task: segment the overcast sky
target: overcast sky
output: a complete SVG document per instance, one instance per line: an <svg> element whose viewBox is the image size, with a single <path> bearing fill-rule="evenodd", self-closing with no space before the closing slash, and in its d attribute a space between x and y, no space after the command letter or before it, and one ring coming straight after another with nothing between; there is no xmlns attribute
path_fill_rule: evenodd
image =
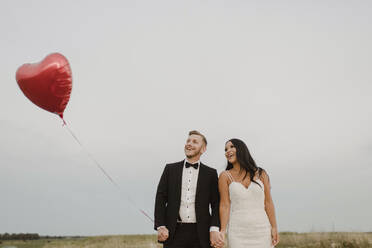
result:
<svg viewBox="0 0 372 248"><path fill-rule="evenodd" d="M245 141L258 165L266 169L271 178L273 196L280 231L372 231L372 155L372 74L372 1L205 1L150 1L8 1L0 2L0 196L0 233L34 232L45 235L88 235L154 233L152 223L127 201L105 177L71 136L58 117L37 107L24 96L15 80L16 69L24 63L38 62L51 52L60 52L68 58L73 72L73 91L64 115L67 123L89 151L137 205L153 216L156 187L165 164L184 159L183 146L189 130L196 129L205 134L209 142L208 149L201 161L221 172L225 168L224 143L234 136Z"/></svg>

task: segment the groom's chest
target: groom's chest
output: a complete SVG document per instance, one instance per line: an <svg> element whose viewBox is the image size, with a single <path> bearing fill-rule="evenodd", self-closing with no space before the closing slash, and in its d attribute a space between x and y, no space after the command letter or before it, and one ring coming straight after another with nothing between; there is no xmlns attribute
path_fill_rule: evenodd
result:
<svg viewBox="0 0 372 248"><path fill-rule="evenodd" d="M174 194L178 197L181 197L181 193L188 193L188 195L193 195L197 196L199 195L203 195L208 192L209 192L209 188L211 184L209 175L206 170L201 166L197 171L193 168L189 168L187 169L182 166L180 167L175 167L170 174L168 180L168 189L171 191L168 193Z"/></svg>
<svg viewBox="0 0 372 248"><path fill-rule="evenodd" d="M191 167L190 168L186 168L184 167L182 172L181 187L182 195L186 194L191 196L195 195L197 186L198 177L199 173L199 169L195 169Z"/></svg>

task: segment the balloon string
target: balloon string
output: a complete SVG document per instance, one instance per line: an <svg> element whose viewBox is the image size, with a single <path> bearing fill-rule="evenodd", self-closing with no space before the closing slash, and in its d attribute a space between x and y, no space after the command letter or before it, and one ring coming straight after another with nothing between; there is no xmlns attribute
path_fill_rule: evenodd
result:
<svg viewBox="0 0 372 248"><path fill-rule="evenodd" d="M119 191L122 195L124 195L127 199L133 206L135 208L148 218L149 218L151 222L155 222L154 221L145 211L138 207L134 201L130 198L128 194L123 191L120 187L113 179L103 168L98 161L94 158L92 154L88 152L88 150L84 147L82 143L72 131L66 123L65 121L64 124L64 125L75 140L80 146L88 156L95 164L100 170L110 181Z"/></svg>

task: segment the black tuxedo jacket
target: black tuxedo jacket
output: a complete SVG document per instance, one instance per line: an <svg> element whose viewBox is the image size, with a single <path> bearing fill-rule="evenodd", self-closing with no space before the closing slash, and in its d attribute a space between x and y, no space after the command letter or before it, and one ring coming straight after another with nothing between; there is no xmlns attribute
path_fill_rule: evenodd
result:
<svg viewBox="0 0 372 248"><path fill-rule="evenodd" d="M166 226L169 231L169 238L164 243L169 245L172 241L175 233L180 206L181 198L181 192L182 176L184 161L182 161L175 163L166 165L157 188L155 204L155 220L154 227L156 231L158 226ZM201 246L204 248L210 247L209 232L210 225L220 227L219 212L219 202L218 179L217 171L201 163L200 164L196 192L195 207L197 226L197 230Z"/></svg>

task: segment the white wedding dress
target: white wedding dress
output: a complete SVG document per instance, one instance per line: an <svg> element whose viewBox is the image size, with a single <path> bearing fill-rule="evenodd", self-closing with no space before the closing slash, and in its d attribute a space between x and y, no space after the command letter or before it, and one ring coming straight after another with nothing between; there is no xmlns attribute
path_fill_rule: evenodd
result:
<svg viewBox="0 0 372 248"><path fill-rule="evenodd" d="M264 191L264 186L261 180L255 178L255 181L261 185L261 187L252 181L247 189L242 183L234 181L234 180L229 171L226 171L231 181L229 189L231 205L230 210L230 216L228 226L228 248L273 248L271 238L271 225L265 210L264 202L265 198Z"/></svg>

